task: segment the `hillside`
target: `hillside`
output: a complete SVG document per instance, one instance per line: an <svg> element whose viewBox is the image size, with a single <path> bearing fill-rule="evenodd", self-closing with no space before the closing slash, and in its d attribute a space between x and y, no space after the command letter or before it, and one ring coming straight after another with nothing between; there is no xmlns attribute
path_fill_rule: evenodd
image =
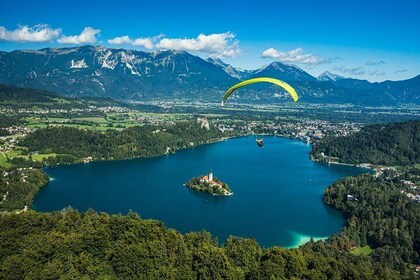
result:
<svg viewBox="0 0 420 280"><path fill-rule="evenodd" d="M355 164L368 163L386 165L412 165L420 162L420 121L410 121L408 122L370 125L363 128L358 132L346 137L328 138L322 140L314 144L311 153L316 158L323 160L323 155L333 157L337 157L339 162Z"/></svg>
<svg viewBox="0 0 420 280"><path fill-rule="evenodd" d="M8 85L0 84L0 105L13 106L25 107L38 106L60 108L67 107L72 108L79 107L85 107L89 105L95 105L100 107L111 106L127 106L127 104L114 100L108 97L93 97L85 96L74 98L65 97L54 92L44 90L32 89L34 88L17 87Z"/></svg>
<svg viewBox="0 0 420 280"><path fill-rule="evenodd" d="M23 88L11 86L0 84L0 102L3 103L43 103L56 102L56 99L60 97L52 92L42 90L38 90L29 88Z"/></svg>

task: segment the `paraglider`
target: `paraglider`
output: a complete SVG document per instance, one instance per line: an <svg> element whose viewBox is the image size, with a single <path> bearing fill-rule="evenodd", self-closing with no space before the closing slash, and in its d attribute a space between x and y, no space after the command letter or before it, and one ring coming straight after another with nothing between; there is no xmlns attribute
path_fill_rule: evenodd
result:
<svg viewBox="0 0 420 280"><path fill-rule="evenodd" d="M241 87L256 83L260 83L263 82L275 84L281 87L287 91L291 96L293 98L294 102L297 102L299 98L295 90L295 89L285 82L274 78L264 77L260 77L258 78L254 78L243 81L234 85L228 89L222 98L221 105L223 106L228 97L236 90ZM263 139L258 139L257 137L256 142L257 144L260 148L264 146Z"/></svg>
<svg viewBox="0 0 420 280"><path fill-rule="evenodd" d="M297 102L299 98L295 90L295 89L285 82L277 79L266 77L258 77L260 78L255 78L246 80L234 85L226 91L226 92L222 98L221 106L222 105L223 106L228 97L237 89L251 84L265 82L275 84L281 87L287 91L291 96L293 98L294 102Z"/></svg>
<svg viewBox="0 0 420 280"><path fill-rule="evenodd" d="M256 144L257 142L258 147L260 147L260 148L264 146L263 139L256 139Z"/></svg>

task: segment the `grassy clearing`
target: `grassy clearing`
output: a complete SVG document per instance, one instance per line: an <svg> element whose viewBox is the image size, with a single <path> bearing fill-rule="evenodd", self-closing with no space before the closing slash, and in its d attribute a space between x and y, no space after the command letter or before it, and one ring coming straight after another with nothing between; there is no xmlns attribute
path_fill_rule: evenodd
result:
<svg viewBox="0 0 420 280"><path fill-rule="evenodd" d="M31 124L38 123L56 122L63 122L68 120L67 118L53 117L44 118L34 117L29 117L25 119Z"/></svg>
<svg viewBox="0 0 420 280"><path fill-rule="evenodd" d="M21 150L17 149L18 150L9 151L5 153L9 158L14 158L19 157L27 159L29 159L29 155L23 155L21 154ZM36 154L32 155L32 159L37 161L41 161L45 158L51 157L52 156L54 157L58 154L54 153L50 153L46 154Z"/></svg>
<svg viewBox="0 0 420 280"><path fill-rule="evenodd" d="M206 114L201 114L202 116L212 118L221 117L225 117L230 115L226 114L221 114L213 113L210 113Z"/></svg>
<svg viewBox="0 0 420 280"><path fill-rule="evenodd" d="M88 117L66 118L55 118L51 117L47 118L27 118L28 123L25 127L32 128L44 128L50 126L54 126L73 127L103 131L110 129L117 129L126 128L138 125L140 125L140 123L131 120L126 116L120 116L115 119L111 119L102 117ZM88 122L81 124L76 122L81 122L81 121Z"/></svg>
<svg viewBox="0 0 420 280"><path fill-rule="evenodd" d="M352 250L351 251L352 254L360 256L366 256L372 253L373 250L370 248L371 247L367 245L363 247L359 247Z"/></svg>
<svg viewBox="0 0 420 280"><path fill-rule="evenodd" d="M106 124L107 122L107 120L105 118L101 117L81 117L79 118L72 118L71 120L83 121L87 121L100 124Z"/></svg>
<svg viewBox="0 0 420 280"><path fill-rule="evenodd" d="M7 163L7 159L5 155L1 152L0 153L0 165L1 167L5 167L7 168L11 166L11 165L8 161Z"/></svg>
<svg viewBox="0 0 420 280"><path fill-rule="evenodd" d="M186 114L182 113L178 114L152 113L138 112L128 112L126 113L108 113L106 117L98 116L82 116L70 118L48 117L47 118L31 117L26 118L27 122L26 127L31 128L44 128L50 126L76 127L81 128L103 131L109 129L116 129L127 128L135 126L143 125L148 122L157 120L160 121L174 121L187 119L191 118L192 114ZM214 114L214 116L223 116L219 114ZM135 118L140 118L140 120L135 120ZM85 123L79 123L81 122L87 122Z"/></svg>
<svg viewBox="0 0 420 280"><path fill-rule="evenodd" d="M43 123L29 123L31 124L27 124L26 127L29 128L43 128L47 127L47 125Z"/></svg>
<svg viewBox="0 0 420 280"><path fill-rule="evenodd" d="M17 150L19 149L15 150L9 151L5 153L7 156L11 158L16 157L21 155L21 150Z"/></svg>
<svg viewBox="0 0 420 280"><path fill-rule="evenodd" d="M54 157L58 154L55 153L50 153L46 154L40 154L32 155L32 159L37 161L41 161L45 158Z"/></svg>
<svg viewBox="0 0 420 280"><path fill-rule="evenodd" d="M103 131L101 130L114 129L116 128L112 127L108 127L107 124L96 124L92 123L92 125L86 125L71 123L60 123L48 124L40 122L41 123L31 123L26 125L26 127L31 128L43 128L57 126L70 127L74 127L87 129L98 130Z"/></svg>

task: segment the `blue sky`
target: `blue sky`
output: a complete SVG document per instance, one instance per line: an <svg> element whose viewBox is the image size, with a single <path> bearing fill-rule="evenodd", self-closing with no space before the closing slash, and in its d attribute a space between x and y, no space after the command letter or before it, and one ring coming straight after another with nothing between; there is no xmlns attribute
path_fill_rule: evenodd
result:
<svg viewBox="0 0 420 280"><path fill-rule="evenodd" d="M101 45L109 47L145 50L164 49L168 48L186 50L203 57L216 56L233 65L248 69L256 69L275 60L297 65L312 74L317 75L326 70L340 75L375 81L407 79L420 74L420 1L411 0L387 1L293 1L235 1L148 1L29 1L25 4L15 0L1 0L0 5L0 50L7 51L18 49L37 49L45 47L59 47L83 44Z"/></svg>

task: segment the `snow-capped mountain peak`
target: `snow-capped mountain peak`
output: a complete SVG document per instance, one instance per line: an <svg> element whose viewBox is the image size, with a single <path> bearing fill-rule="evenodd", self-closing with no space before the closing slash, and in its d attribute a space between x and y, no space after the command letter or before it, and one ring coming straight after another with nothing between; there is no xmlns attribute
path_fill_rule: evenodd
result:
<svg viewBox="0 0 420 280"><path fill-rule="evenodd" d="M328 71L324 71L323 73L318 76L318 80L323 81L335 81L343 79L345 79L345 77L335 74L332 73Z"/></svg>

